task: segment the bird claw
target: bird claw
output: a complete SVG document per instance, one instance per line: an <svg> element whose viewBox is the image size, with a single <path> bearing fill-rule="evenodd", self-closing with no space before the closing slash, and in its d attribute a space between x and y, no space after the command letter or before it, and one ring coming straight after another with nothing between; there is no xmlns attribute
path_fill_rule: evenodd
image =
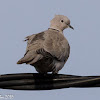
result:
<svg viewBox="0 0 100 100"><path fill-rule="evenodd" d="M52 70L52 74L58 74L58 70L57 70L56 66L53 66Z"/></svg>

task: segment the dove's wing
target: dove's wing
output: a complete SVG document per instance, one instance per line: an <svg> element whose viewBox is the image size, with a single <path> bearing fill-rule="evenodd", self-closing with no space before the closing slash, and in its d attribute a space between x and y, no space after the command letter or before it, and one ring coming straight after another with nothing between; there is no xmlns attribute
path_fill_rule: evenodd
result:
<svg viewBox="0 0 100 100"><path fill-rule="evenodd" d="M37 54L37 50L41 49L43 47L44 39L45 41L44 36L45 32L41 32L41 33L31 35L31 36L26 37L27 45L26 52L23 58L18 61L17 64L28 63L32 62L34 59L35 62L43 57L41 56L43 55Z"/></svg>
<svg viewBox="0 0 100 100"><path fill-rule="evenodd" d="M45 32L41 32L41 33L31 35L31 36L26 37L28 41L27 43L27 47L26 52L28 51L32 51L30 50L35 51L41 48L45 39L44 36Z"/></svg>

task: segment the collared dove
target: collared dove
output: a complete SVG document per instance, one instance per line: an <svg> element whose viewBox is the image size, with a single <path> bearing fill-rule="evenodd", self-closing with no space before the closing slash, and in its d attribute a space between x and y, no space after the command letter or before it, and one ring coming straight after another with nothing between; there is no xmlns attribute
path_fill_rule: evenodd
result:
<svg viewBox="0 0 100 100"><path fill-rule="evenodd" d="M40 73L46 74L48 72L52 72L53 74L57 74L59 70L61 70L66 62L69 56L70 52L70 47L68 42L65 37L64 38L63 31L64 29L69 27L70 28L75 29L70 25L70 21L66 16L62 15L55 15L55 16L51 21L50 29L49 27L48 30L35 34L26 37L27 45L26 52L23 58L22 58L16 63L18 64L22 64L24 63L29 64L35 67L36 71Z"/></svg>

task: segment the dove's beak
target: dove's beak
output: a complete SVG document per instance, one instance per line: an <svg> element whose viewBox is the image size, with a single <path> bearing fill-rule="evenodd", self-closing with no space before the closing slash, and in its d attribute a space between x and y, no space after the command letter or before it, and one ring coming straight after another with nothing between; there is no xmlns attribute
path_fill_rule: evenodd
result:
<svg viewBox="0 0 100 100"><path fill-rule="evenodd" d="M74 30L74 28L69 24L68 23L68 27Z"/></svg>

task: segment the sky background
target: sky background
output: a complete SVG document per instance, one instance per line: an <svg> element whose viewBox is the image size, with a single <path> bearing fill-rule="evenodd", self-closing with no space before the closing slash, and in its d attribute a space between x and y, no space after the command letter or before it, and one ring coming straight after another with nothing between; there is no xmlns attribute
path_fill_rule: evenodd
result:
<svg viewBox="0 0 100 100"><path fill-rule="evenodd" d="M71 48L70 55L70 56L65 66L59 73L62 74L83 75L100 75L100 0L0 0L0 74L22 73L34 73L36 72L34 68L29 65L17 65L16 62L24 55L26 47L26 42L23 42L24 38L25 37L29 35L37 33L42 31L47 30L50 24L50 20L56 15L59 14L67 16L71 20L71 24L74 28L74 30L68 29L65 30L64 33L65 36L69 42ZM14 100L63 100L67 99L68 100L93 100L97 98L100 99L100 88L67 88L63 89L54 90L46 91L26 91L6 90L0 89L0 94L4 96L5 95L10 94L14 95Z"/></svg>

